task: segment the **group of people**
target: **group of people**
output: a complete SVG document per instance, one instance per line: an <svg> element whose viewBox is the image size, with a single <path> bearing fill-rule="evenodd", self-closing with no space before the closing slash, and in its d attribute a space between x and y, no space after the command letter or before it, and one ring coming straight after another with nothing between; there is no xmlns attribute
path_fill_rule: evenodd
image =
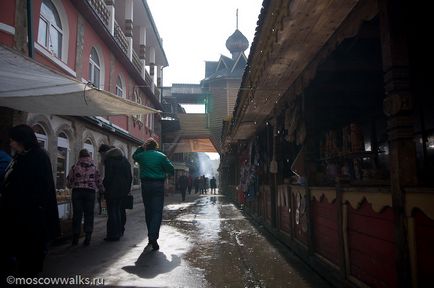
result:
<svg viewBox="0 0 434 288"><path fill-rule="evenodd" d="M0 229L8 236L3 238L3 243L0 247L0 274L2 282L6 275L34 276L41 272L49 243L61 235L52 165L49 157L45 150L40 147L33 129L29 126L23 124L10 128L9 139L12 157L0 150ZM126 196L130 193L132 181L131 164L119 148L103 144L98 148L104 165L104 175L103 179L88 150L84 149L80 150L78 160L71 168L67 178L67 186L72 189L73 225L72 245L77 245L81 231L81 223L84 214L83 231L85 235L83 245L90 245L93 228L96 193L102 192L107 203L107 232L105 241L119 241L124 234L126 219L125 206ZM140 166L141 185L149 242L146 249L159 250L158 241L164 203L164 184L167 174L174 174L174 167L165 155L158 151L158 144L152 137L134 152L133 158Z"/></svg>
<svg viewBox="0 0 434 288"><path fill-rule="evenodd" d="M209 181L209 178L204 175L200 176L199 178L199 176L194 179L194 183L195 191L196 194L200 192L200 194L207 194L208 192L208 188L212 189L211 190L211 194L217 194L217 182L215 177L213 176Z"/></svg>
<svg viewBox="0 0 434 288"><path fill-rule="evenodd" d="M95 201L97 192L101 193L106 201L107 205L107 236L103 240L110 241L119 241L125 230L126 217L125 206L126 198L131 191L132 178L131 165L120 149L113 146L102 144L98 150L101 154L104 165L104 179L102 180L99 172L88 150L84 149L80 150L78 160L72 167L67 177L67 186L72 189L73 225L72 230L73 232L72 245L77 245L80 236L82 219L84 214L84 220L83 231L85 234L84 246L89 246L93 230Z"/></svg>

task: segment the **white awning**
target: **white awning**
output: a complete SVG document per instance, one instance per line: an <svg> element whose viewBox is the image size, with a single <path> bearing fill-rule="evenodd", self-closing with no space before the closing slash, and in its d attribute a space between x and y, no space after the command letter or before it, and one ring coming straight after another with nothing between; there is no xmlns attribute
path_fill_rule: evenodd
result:
<svg viewBox="0 0 434 288"><path fill-rule="evenodd" d="M33 60L8 49L0 46L0 106L7 107L23 111L37 113L61 115L86 116L131 115L157 113L160 111L117 96L109 92L97 89L91 86L81 82L74 78L63 75L39 64Z"/></svg>

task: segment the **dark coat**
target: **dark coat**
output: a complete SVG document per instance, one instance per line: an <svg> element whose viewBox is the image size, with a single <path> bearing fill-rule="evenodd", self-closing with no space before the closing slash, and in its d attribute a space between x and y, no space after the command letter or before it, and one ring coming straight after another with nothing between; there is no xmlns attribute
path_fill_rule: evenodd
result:
<svg viewBox="0 0 434 288"><path fill-rule="evenodd" d="M103 184L105 188L105 196L109 199L123 198L131 191L132 178L131 165L120 149L116 148L113 148L104 153L104 161L105 173L104 177Z"/></svg>
<svg viewBox="0 0 434 288"><path fill-rule="evenodd" d="M3 231L9 243L11 243L10 248L16 247L22 249L21 245L29 246L35 243L45 243L60 236L60 226L56 196L51 163L46 151L38 147L30 150L22 154L17 154L9 168L6 172L3 184L2 195L0 199L0 207L1 231Z"/></svg>

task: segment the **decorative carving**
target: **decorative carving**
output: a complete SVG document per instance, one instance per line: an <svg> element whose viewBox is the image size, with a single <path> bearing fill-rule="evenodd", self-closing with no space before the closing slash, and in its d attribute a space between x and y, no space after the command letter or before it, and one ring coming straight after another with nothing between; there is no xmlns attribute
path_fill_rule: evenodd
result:
<svg viewBox="0 0 434 288"><path fill-rule="evenodd" d="M130 19L125 19L125 36L128 37L133 37L133 21Z"/></svg>
<svg viewBox="0 0 434 288"><path fill-rule="evenodd" d="M343 202L349 202L353 208L358 209L365 199L372 206L372 210L379 214L386 206L392 207L392 197L389 190L385 191L380 191L383 190L379 188L377 189L369 189L373 191L344 191L343 196Z"/></svg>
<svg viewBox="0 0 434 288"><path fill-rule="evenodd" d="M328 203L333 203L336 199L336 189L334 188L326 187L322 188L318 187L312 187L310 188L311 194L311 199L316 199L319 203L321 200L322 195L325 199L326 198Z"/></svg>
<svg viewBox="0 0 434 288"><path fill-rule="evenodd" d="M109 12L103 0L88 0L88 2L90 5L94 10L101 20L107 27L109 23Z"/></svg>
<svg viewBox="0 0 434 288"><path fill-rule="evenodd" d="M411 94L402 92L404 93L398 93L390 95L386 98L384 100L384 113L389 117L397 114L401 112L410 111L411 111L413 107L413 103L412 99Z"/></svg>

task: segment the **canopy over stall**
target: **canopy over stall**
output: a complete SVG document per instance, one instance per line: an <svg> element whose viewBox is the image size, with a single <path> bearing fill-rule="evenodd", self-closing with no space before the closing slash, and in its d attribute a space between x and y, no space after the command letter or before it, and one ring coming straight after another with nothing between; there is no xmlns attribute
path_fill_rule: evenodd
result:
<svg viewBox="0 0 434 288"><path fill-rule="evenodd" d="M45 67L32 60L9 49L0 46L0 106L8 107L14 109L28 112L48 114L82 116L130 115L157 113L160 111L154 109L117 96L109 92L95 88L87 83L83 83L73 78L61 74L55 71Z"/></svg>

